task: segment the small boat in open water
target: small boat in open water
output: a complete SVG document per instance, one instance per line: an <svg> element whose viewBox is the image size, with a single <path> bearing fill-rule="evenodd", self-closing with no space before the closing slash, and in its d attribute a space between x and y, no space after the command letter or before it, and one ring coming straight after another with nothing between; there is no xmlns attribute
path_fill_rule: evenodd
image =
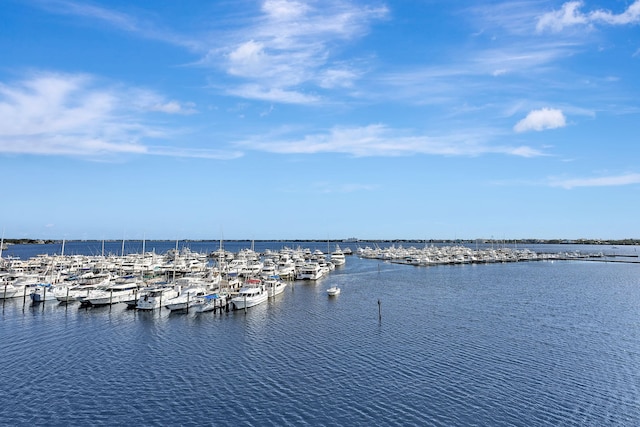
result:
<svg viewBox="0 0 640 427"><path fill-rule="evenodd" d="M341 290L340 288L336 286L333 286L327 289L327 294L330 296L336 296L340 294Z"/></svg>

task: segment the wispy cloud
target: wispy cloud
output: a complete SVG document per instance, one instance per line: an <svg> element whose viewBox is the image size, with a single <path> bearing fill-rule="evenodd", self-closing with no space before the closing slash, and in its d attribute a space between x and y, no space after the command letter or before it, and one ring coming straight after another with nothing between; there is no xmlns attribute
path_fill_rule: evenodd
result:
<svg viewBox="0 0 640 427"><path fill-rule="evenodd" d="M550 185L553 187L561 187L567 189L571 189L579 187L597 187L620 186L640 184L640 173L628 173L628 174L613 176L606 176L585 178L561 179L554 178L550 180Z"/></svg>
<svg viewBox="0 0 640 427"><path fill-rule="evenodd" d="M236 96L243 98L290 104L313 104L319 102L320 98L317 96L303 93L299 91L276 87L269 87L258 84L245 84L234 87L227 90L227 93Z"/></svg>
<svg viewBox="0 0 640 427"><path fill-rule="evenodd" d="M486 130L471 130L467 132L438 137L433 137L422 135L410 135L406 130L392 129L379 123L367 126L359 127L334 127L326 133L308 135L298 138L289 139L256 137L237 143L240 147L253 150L284 154L341 153L359 157L376 156L404 156L418 154L449 156L477 156L490 153L510 155L524 157L533 157L545 155L542 151L526 146L511 146L491 145L485 141L490 138Z"/></svg>
<svg viewBox="0 0 640 427"><path fill-rule="evenodd" d="M341 0L323 1L265 0L262 4L259 16L249 25L227 36L228 42L223 46L214 46L201 63L218 67L221 61L227 74L239 80L238 87L228 90L231 94L248 98L279 102L303 104L316 103L322 99L318 96L305 93L305 88L322 89L340 87L349 87L360 74L355 65L346 63L334 55L335 46L361 36L366 33L372 21L384 18L388 12L385 7L360 6Z"/></svg>
<svg viewBox="0 0 640 427"><path fill-rule="evenodd" d="M514 126L514 130L519 133L521 132L534 131L539 131L558 128L566 126L566 119L562 111L557 109L543 108L542 109L531 111L525 118L521 120Z"/></svg>
<svg viewBox="0 0 640 427"><path fill-rule="evenodd" d="M587 26L602 23L612 25L624 25L640 23L640 0L635 0L627 9L618 14L605 10L600 9L585 13L580 10L584 5L584 1L571 1L564 3L561 9L545 13L538 20L536 28L539 33L548 30L556 32L562 31L565 28L580 25Z"/></svg>
<svg viewBox="0 0 640 427"><path fill-rule="evenodd" d="M365 191L373 191L377 189L378 185L367 184L351 183L341 183L317 182L312 185L312 188L316 191L326 194L330 194L351 193Z"/></svg>
<svg viewBox="0 0 640 427"><path fill-rule="evenodd" d="M193 111L192 104L182 104L178 101L166 100L161 96L148 90L101 83L95 77L85 74L36 73L26 79L10 83L0 83L0 153L52 155L65 155L91 157L120 154L146 154L191 157L229 157L229 153L224 154L213 151L167 148L145 142L167 138L170 133L167 129L149 124L148 116L158 112L166 114L184 114Z"/></svg>
<svg viewBox="0 0 640 427"><path fill-rule="evenodd" d="M198 38L186 37L182 35L165 28L161 28L158 23L140 18L123 12L73 0L34 0L34 3L40 6L51 13L62 15L67 15L78 16L95 22L99 22L122 31L138 34L140 36L148 39L157 40L179 46L185 47L191 50L198 51L204 49Z"/></svg>

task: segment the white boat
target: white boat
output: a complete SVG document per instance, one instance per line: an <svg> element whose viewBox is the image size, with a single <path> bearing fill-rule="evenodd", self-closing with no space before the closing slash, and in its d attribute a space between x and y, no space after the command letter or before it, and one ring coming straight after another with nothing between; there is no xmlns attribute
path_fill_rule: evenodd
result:
<svg viewBox="0 0 640 427"><path fill-rule="evenodd" d="M327 294L330 296L336 296L340 294L341 290L340 288L336 286L333 286L327 289Z"/></svg>
<svg viewBox="0 0 640 427"><path fill-rule="evenodd" d="M112 276L108 275L98 281L92 280L76 286L69 288L69 293L60 291L56 293L57 299L61 302L72 302L77 301L83 304L88 304L87 298L92 294L90 293L108 289L111 284L110 277Z"/></svg>
<svg viewBox="0 0 640 427"><path fill-rule="evenodd" d="M193 310L198 313L206 312L215 310L218 308L223 308L226 304L228 299L227 295L215 293L208 294L196 297L195 301L192 306Z"/></svg>
<svg viewBox="0 0 640 427"><path fill-rule="evenodd" d="M249 279L243 288L239 291L237 295L231 299L234 309L238 310L251 307L267 301L269 295L264 285L259 279Z"/></svg>
<svg viewBox="0 0 640 427"><path fill-rule="evenodd" d="M6 281L0 290L0 299L7 299L17 297L25 297L33 293L40 281L38 275L32 275L23 274L15 276L15 280Z"/></svg>
<svg viewBox="0 0 640 427"><path fill-rule="evenodd" d="M57 287L54 291L54 295L57 300L64 303L75 302L76 300L74 293L77 286L71 285L64 285L66 286Z"/></svg>
<svg viewBox="0 0 640 427"><path fill-rule="evenodd" d="M4 282L0 288L0 299L8 299L16 297L22 297L26 289L25 286L17 286L12 283Z"/></svg>
<svg viewBox="0 0 640 427"><path fill-rule="evenodd" d="M173 298L166 300L165 305L166 308L172 311L185 310L192 306L195 302L197 298L206 294L205 287L193 287L191 288L183 289L180 294Z"/></svg>
<svg viewBox="0 0 640 427"><path fill-rule="evenodd" d="M93 291L89 291L89 294L82 302L96 306L114 304L127 301L137 295L139 288L137 283L133 282L134 283L117 283L112 285L105 289L98 289Z"/></svg>
<svg viewBox="0 0 640 427"><path fill-rule="evenodd" d="M277 264L272 260L265 260L264 264L260 273L260 276L265 279L269 277L277 274Z"/></svg>
<svg viewBox="0 0 640 427"><path fill-rule="evenodd" d="M329 270L323 268L319 263L315 262L304 263L304 266L300 269L296 275L296 280L317 280L324 276Z"/></svg>
<svg viewBox="0 0 640 427"><path fill-rule="evenodd" d="M242 258L238 258L233 260L229 262L226 268L226 273L231 275L235 274L236 275L240 275L246 267L248 263L246 259Z"/></svg>
<svg viewBox="0 0 640 427"><path fill-rule="evenodd" d="M277 267L277 274L281 277L294 277L296 269L295 268L295 262L291 259L283 259L278 262Z"/></svg>
<svg viewBox="0 0 640 427"><path fill-rule="evenodd" d="M277 275L273 275L266 278L263 282L267 290L269 297L273 297L281 293L286 289L287 283L282 281Z"/></svg>
<svg viewBox="0 0 640 427"><path fill-rule="evenodd" d="M172 286L165 286L148 290L144 295L140 296L136 305L136 308L140 310L153 310L162 307L163 301L166 301L176 297L178 295L178 291Z"/></svg>
<svg viewBox="0 0 640 427"><path fill-rule="evenodd" d="M346 262L345 255L338 245L336 245L336 250L331 253L330 257L330 261L336 266L341 266L345 264Z"/></svg>
<svg viewBox="0 0 640 427"><path fill-rule="evenodd" d="M55 301L56 299L55 293L56 287L50 284L38 284L35 289L30 295L32 302L37 303L47 301Z"/></svg>

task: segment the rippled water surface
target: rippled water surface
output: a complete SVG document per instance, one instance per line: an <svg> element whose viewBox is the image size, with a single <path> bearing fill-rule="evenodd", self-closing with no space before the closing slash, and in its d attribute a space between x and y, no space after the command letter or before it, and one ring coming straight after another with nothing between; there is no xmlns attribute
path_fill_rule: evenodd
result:
<svg viewBox="0 0 640 427"><path fill-rule="evenodd" d="M640 264L568 261L425 267L397 265L347 256L347 265L316 283L293 282L282 295L246 312L204 313L135 312L122 305L89 309L48 303L33 307L19 298L5 302L0 317L0 396L0 424L7 425L167 425L452 425L531 426L554 425L640 425ZM324 291L335 283L343 289L341 295L330 299Z"/></svg>

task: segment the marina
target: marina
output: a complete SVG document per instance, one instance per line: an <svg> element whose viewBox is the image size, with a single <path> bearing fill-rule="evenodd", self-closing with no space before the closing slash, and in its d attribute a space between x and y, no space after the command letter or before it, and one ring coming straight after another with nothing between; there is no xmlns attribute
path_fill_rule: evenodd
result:
<svg viewBox="0 0 640 427"><path fill-rule="evenodd" d="M637 319L640 302L640 276L636 263L585 262L611 250L598 247L539 246L528 249L537 254L561 254L556 258L527 261L417 265L358 255L358 247L375 249L375 243L354 244L345 264L318 280L284 280L287 286L278 294L245 310L224 310L230 296L218 291L194 296L195 303L185 310L169 310L163 305L153 310L131 309L126 302L97 306L51 301L34 304L19 297L3 300L0 324L4 368L0 373L0 391L12 405L0 407L0 418L11 425L108 425L135 424L294 425L527 425L637 425L640 421L638 385L640 381L640 327ZM377 244L388 253L435 251L430 245ZM265 285L269 278L229 276L237 292L246 285ZM256 249L260 259L272 257L286 246L274 243ZM183 268L184 280L175 272L183 290L199 286ZM68 257L90 256L90 245L73 244L76 253ZM174 281L172 268L160 268L160 280ZM212 270L211 251L193 244L190 252L206 254ZM139 292L161 285L148 278ZM245 250L239 243L226 248L235 255ZM635 247L620 249L617 255L634 255ZM158 258L176 244L167 243L164 251L157 249ZM443 245L442 252L459 253L449 245ZM340 288L340 295L328 296L330 288ZM564 259L566 254L594 255ZM123 392L136 398L121 402ZM194 265L207 280L209 272ZM36 408L32 402L46 396ZM227 286L223 277L217 288Z"/></svg>

